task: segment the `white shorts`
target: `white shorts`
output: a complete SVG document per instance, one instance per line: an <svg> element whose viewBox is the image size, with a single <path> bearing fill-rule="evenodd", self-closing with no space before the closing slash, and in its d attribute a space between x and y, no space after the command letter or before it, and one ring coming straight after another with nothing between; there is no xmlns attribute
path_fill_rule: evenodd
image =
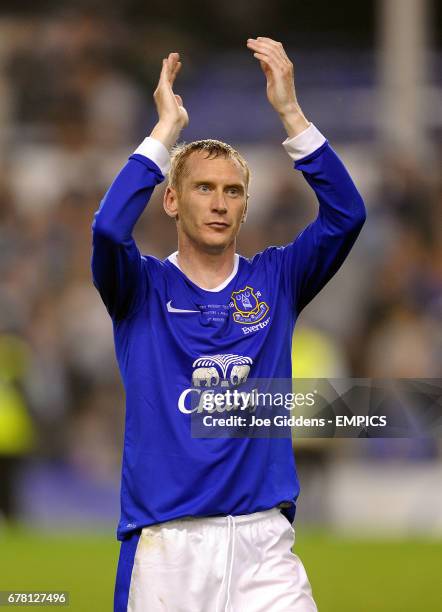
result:
<svg viewBox="0 0 442 612"><path fill-rule="evenodd" d="M278 509L273 509L252 514L232 517L186 518L144 528L141 532L136 547L130 581L127 603L127 612L317 612L307 575L300 560L291 550L294 540L294 530Z"/></svg>

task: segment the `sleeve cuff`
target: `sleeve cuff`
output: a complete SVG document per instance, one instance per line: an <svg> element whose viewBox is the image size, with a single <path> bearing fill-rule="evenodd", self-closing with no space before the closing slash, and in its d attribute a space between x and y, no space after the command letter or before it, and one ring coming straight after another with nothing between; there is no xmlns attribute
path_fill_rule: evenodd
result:
<svg viewBox="0 0 442 612"><path fill-rule="evenodd" d="M288 138L282 143L289 156L295 161L303 158L312 153L320 147L326 142L326 138L321 133L311 122L309 127L295 137Z"/></svg>
<svg viewBox="0 0 442 612"><path fill-rule="evenodd" d="M170 157L169 152L165 146L158 140L147 136L134 152L134 154L139 154L153 161L160 169L163 175L166 176L170 168Z"/></svg>

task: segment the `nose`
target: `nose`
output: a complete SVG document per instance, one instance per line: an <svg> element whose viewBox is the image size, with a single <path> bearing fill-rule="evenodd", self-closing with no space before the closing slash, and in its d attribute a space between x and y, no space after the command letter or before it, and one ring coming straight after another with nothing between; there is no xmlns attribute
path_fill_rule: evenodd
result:
<svg viewBox="0 0 442 612"><path fill-rule="evenodd" d="M216 212L220 214L225 214L227 211L227 206L225 200L224 193L215 191L212 198L211 205L212 211Z"/></svg>

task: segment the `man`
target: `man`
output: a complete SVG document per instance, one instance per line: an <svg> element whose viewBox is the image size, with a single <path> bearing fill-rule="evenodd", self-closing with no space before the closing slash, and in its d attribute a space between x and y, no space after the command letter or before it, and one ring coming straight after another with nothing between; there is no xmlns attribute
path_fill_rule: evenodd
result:
<svg viewBox="0 0 442 612"><path fill-rule="evenodd" d="M366 218L363 202L347 172L321 133L304 117L296 97L292 65L280 43L261 37L246 42L266 74L268 99L280 117L289 137L283 144L319 198L320 210L317 219L286 247L271 247L249 260L235 254L236 237L247 212L249 170L243 158L228 145L213 140L188 144L174 153L164 200L165 212L176 220L179 250L164 261L140 254L131 233L154 189L169 169L169 152L189 120L181 98L171 89L181 64L177 53L171 53L163 62L159 83L154 95L159 119L151 134L132 155L105 195L93 225L93 278L113 322L117 358L126 390L126 418L121 491L122 514L116 537L122 541L115 593L115 611L215 612L223 610L239 612L313 612L316 608L301 560L291 552L294 533L292 526L299 489L290 438L236 438L212 439L191 437L191 411L186 391L219 383L232 386L248 378L291 378L291 340L296 317L338 269L351 248Z"/></svg>

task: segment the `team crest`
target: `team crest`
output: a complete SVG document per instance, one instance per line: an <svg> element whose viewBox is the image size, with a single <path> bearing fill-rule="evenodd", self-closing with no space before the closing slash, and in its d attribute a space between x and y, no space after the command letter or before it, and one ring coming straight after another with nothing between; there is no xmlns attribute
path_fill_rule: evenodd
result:
<svg viewBox="0 0 442 612"><path fill-rule="evenodd" d="M233 318L235 322L243 324L253 324L258 322L265 317L269 310L269 306L263 301L259 301L260 292L255 293L252 287L246 286L245 288L232 293L232 298L235 311L233 314Z"/></svg>

